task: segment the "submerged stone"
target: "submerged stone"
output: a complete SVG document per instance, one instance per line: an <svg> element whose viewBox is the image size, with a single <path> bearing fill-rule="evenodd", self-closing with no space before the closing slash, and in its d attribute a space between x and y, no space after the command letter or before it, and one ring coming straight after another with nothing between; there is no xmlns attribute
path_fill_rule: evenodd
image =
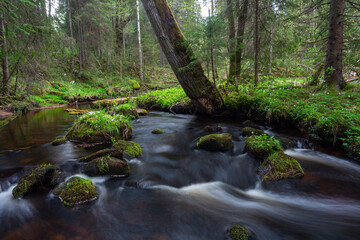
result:
<svg viewBox="0 0 360 240"><path fill-rule="evenodd" d="M62 201L64 205L71 206L72 206L85 203L97 199L98 195L95 186L91 180L86 179L78 177L73 177L61 184L55 189L53 193Z"/></svg>
<svg viewBox="0 0 360 240"><path fill-rule="evenodd" d="M263 164L263 166L267 166L267 173L263 176L263 181L274 181L282 179L295 178L302 177L304 176L304 172L301 166L298 162L298 161L282 152L283 151L279 151L269 156Z"/></svg>
<svg viewBox="0 0 360 240"><path fill-rule="evenodd" d="M254 136L246 137L246 140L245 151L250 153L254 155L257 159L263 160L273 153L278 151L282 151L282 148L279 142L279 141L272 137L268 137L267 135L258 135L260 136L252 135Z"/></svg>
<svg viewBox="0 0 360 240"><path fill-rule="evenodd" d="M60 137L62 138L56 138L52 143L51 141L51 145L56 146L64 144L68 141L67 140L65 137Z"/></svg>
<svg viewBox="0 0 360 240"><path fill-rule="evenodd" d="M142 155L142 150L140 145L134 142L130 141L118 140L113 146L120 151L123 152L123 155L126 159L126 157L135 158L140 157L138 156Z"/></svg>
<svg viewBox="0 0 360 240"><path fill-rule="evenodd" d="M163 130L161 129L155 129L151 132L154 134L162 134L163 132Z"/></svg>
<svg viewBox="0 0 360 240"><path fill-rule="evenodd" d="M247 230L243 227L239 225L232 225L228 231L228 233L229 237L233 240L248 240L249 238L249 234L248 230Z"/></svg>
<svg viewBox="0 0 360 240"><path fill-rule="evenodd" d="M42 186L53 187L57 185L61 180L61 174L58 168L50 164L43 164L26 172L12 192L14 198L19 198L24 196L28 193L32 191L35 187Z"/></svg>
<svg viewBox="0 0 360 240"><path fill-rule="evenodd" d="M264 131L260 129L250 127L246 127L242 129L243 133L243 136L260 135L264 134Z"/></svg>
<svg viewBox="0 0 360 240"><path fill-rule="evenodd" d="M116 159L109 156L103 156L105 157L97 158L88 163L84 165L84 172L86 175L93 176L127 176L129 173L130 168L127 162L123 160Z"/></svg>
<svg viewBox="0 0 360 240"><path fill-rule="evenodd" d="M228 133L225 133L221 134L212 134L201 137L196 146L198 148L210 151L226 151L232 149L233 145L232 140L232 135Z"/></svg>

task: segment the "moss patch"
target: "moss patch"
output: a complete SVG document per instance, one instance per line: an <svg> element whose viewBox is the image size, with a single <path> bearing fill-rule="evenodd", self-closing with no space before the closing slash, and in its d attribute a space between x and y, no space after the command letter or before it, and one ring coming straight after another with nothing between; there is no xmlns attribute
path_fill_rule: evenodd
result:
<svg viewBox="0 0 360 240"><path fill-rule="evenodd" d="M32 191L35 187L41 186L54 187L58 182L60 172L59 171L56 167L50 164L44 164L37 167L26 172L12 192L14 198L19 198L24 196L28 193Z"/></svg>
<svg viewBox="0 0 360 240"><path fill-rule="evenodd" d="M263 165L268 165L268 170L263 179L263 181L273 181L283 179L291 178L295 178L304 176L304 172L302 168L298 162L293 158L287 155L284 152L280 151L275 153L274 153L267 158Z"/></svg>
<svg viewBox="0 0 360 240"><path fill-rule="evenodd" d="M140 145L134 142L129 141L119 140L114 145L115 148L121 151L125 154L132 158L136 158L142 155L142 150Z"/></svg>
<svg viewBox="0 0 360 240"><path fill-rule="evenodd" d="M108 175L115 176L126 176L129 174L130 168L126 161L120 160L109 156L105 156L100 158L95 159L88 163L84 165L84 173L90 176L104 176Z"/></svg>
<svg viewBox="0 0 360 240"><path fill-rule="evenodd" d="M54 192L54 194L58 196L63 203L64 204L68 206L73 206L78 204L82 204L96 199L98 196L95 186L91 180L84 179L84 178L77 177L73 177L67 181L57 188Z"/></svg>
<svg viewBox="0 0 360 240"><path fill-rule="evenodd" d="M148 114L148 111L145 109L137 108L136 110L138 114L139 115L143 116Z"/></svg>
<svg viewBox="0 0 360 240"><path fill-rule="evenodd" d="M132 80L134 81L131 81L131 86L133 90L139 90L140 88L140 84L136 81Z"/></svg>
<svg viewBox="0 0 360 240"><path fill-rule="evenodd" d="M127 117L120 115L112 116L102 111L87 114L80 117L74 124L67 134L66 137L71 140L75 140L84 142L88 143L111 142L111 140L129 139L132 134L132 128L129 120Z"/></svg>
<svg viewBox="0 0 360 240"><path fill-rule="evenodd" d="M89 110L85 110L73 109L65 109L65 111L66 111L71 115L81 115L86 114L90 112Z"/></svg>
<svg viewBox="0 0 360 240"><path fill-rule="evenodd" d="M163 132L163 130L161 129L155 129L151 132L154 134L162 134Z"/></svg>
<svg viewBox="0 0 360 240"><path fill-rule="evenodd" d="M264 131L263 130L250 127L246 127L242 129L243 133L243 136L260 135L264 134Z"/></svg>
<svg viewBox="0 0 360 240"><path fill-rule="evenodd" d="M123 156L123 151L118 150L118 149L113 148L111 149L104 149L94 153L87 156L82 157L77 160L80 162L90 162L90 161L95 159L101 157L109 155L112 157L119 158L121 159Z"/></svg>
<svg viewBox="0 0 360 240"><path fill-rule="evenodd" d="M228 232L229 237L233 240L248 240L249 236L249 232L243 227L239 225L235 225L231 227L230 228Z"/></svg>
<svg viewBox="0 0 360 240"><path fill-rule="evenodd" d="M267 135L262 135L256 136L254 135L246 138L246 142L245 151L250 153L261 160L263 160L273 153L278 151L282 151L282 148L279 142L279 141L272 137L268 137Z"/></svg>
<svg viewBox="0 0 360 240"><path fill-rule="evenodd" d="M59 137L61 138L56 138L55 140L51 142L51 145L56 146L64 144L68 141L67 140L65 137Z"/></svg>
<svg viewBox="0 0 360 240"><path fill-rule="evenodd" d="M233 146L232 139L232 135L228 133L224 133L222 134L212 134L201 137L197 144L197 148L204 149L210 151L225 151L230 150Z"/></svg>

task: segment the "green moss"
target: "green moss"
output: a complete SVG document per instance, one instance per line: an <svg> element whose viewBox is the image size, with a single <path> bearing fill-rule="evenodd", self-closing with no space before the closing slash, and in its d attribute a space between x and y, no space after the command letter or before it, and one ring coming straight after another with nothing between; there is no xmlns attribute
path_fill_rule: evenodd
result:
<svg viewBox="0 0 360 240"><path fill-rule="evenodd" d="M273 137L269 137L266 135L258 135L260 136L252 135L254 136L246 137L246 143L245 150L261 160L263 160L273 153L273 152L282 151L282 148L278 140L277 140Z"/></svg>
<svg viewBox="0 0 360 240"><path fill-rule="evenodd" d="M136 81L132 80L134 81L131 81L131 86L133 90L139 90L140 88L140 84Z"/></svg>
<svg viewBox="0 0 360 240"><path fill-rule="evenodd" d="M210 125L206 125L208 126L205 126L203 130L206 132L214 132L214 128Z"/></svg>
<svg viewBox="0 0 360 240"><path fill-rule="evenodd" d="M126 154L132 158L136 158L142 155L142 150L140 145L134 142L129 141L119 140L114 145L115 148L122 151Z"/></svg>
<svg viewBox="0 0 360 240"><path fill-rule="evenodd" d="M136 110L138 114L138 115L142 115L143 116L148 114L148 111L145 109L137 108Z"/></svg>
<svg viewBox="0 0 360 240"><path fill-rule="evenodd" d="M91 180L86 179L78 177L73 177L67 181L55 191L54 192L66 206L73 206L77 204L81 204L96 199L98 196L95 186Z"/></svg>
<svg viewBox="0 0 360 240"><path fill-rule="evenodd" d="M161 129L155 129L151 132L154 134L162 134L163 132L163 130Z"/></svg>
<svg viewBox="0 0 360 240"><path fill-rule="evenodd" d="M263 179L263 181L273 181L282 179L293 178L301 177L305 174L302 168L298 162L293 158L287 155L284 152L280 151L275 153L274 153L267 158L263 165L268 165L269 170L268 171L265 175Z"/></svg>
<svg viewBox="0 0 360 240"><path fill-rule="evenodd" d="M204 149L210 151L225 151L230 150L233 146L232 139L232 135L228 133L224 133L222 134L212 134L201 137L196 146L199 148Z"/></svg>
<svg viewBox="0 0 360 240"><path fill-rule="evenodd" d="M65 137L59 137L61 138L56 138L55 140L51 142L51 145L56 146L64 144L68 141L67 140Z"/></svg>
<svg viewBox="0 0 360 240"><path fill-rule="evenodd" d="M249 232L243 227L239 225L235 225L231 227L230 226L229 233L229 237L233 240L248 240L249 236Z"/></svg>
<svg viewBox="0 0 360 240"><path fill-rule="evenodd" d="M263 130L250 127L246 127L242 129L243 133L243 136L260 135L264 134L264 131Z"/></svg>
<svg viewBox="0 0 360 240"><path fill-rule="evenodd" d="M115 176L126 176L130 173L130 168L127 162L126 161L113 158L109 155L105 156L95 159L88 163L84 165L84 173L90 176L108 176L106 175Z"/></svg>
<svg viewBox="0 0 360 240"><path fill-rule="evenodd" d="M81 116L74 124L65 137L71 140L75 140L89 143L106 142L111 142L111 140L128 139L131 137L132 132L132 128L128 118L122 115L118 115L112 116L102 111L98 112L94 112Z"/></svg>
<svg viewBox="0 0 360 240"><path fill-rule="evenodd" d="M65 109L65 111L66 111L71 115L81 115L86 114L90 112L89 110L85 110L73 109Z"/></svg>

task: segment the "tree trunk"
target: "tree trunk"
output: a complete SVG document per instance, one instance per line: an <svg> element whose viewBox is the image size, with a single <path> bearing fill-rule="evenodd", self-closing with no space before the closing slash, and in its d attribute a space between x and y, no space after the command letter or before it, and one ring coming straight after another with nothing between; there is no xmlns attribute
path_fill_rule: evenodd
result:
<svg viewBox="0 0 360 240"><path fill-rule="evenodd" d="M51 16L52 2L51 0L48 0L48 15L49 19Z"/></svg>
<svg viewBox="0 0 360 240"><path fill-rule="evenodd" d="M229 46L228 44L229 52L229 61L230 59L229 66L229 71L228 82L234 82L235 75L236 69L236 64L235 45L235 27L234 16L233 11L232 0L227 0L227 13L229 24Z"/></svg>
<svg viewBox="0 0 360 240"><path fill-rule="evenodd" d="M69 27L70 35L71 53L70 64L70 72L72 76L74 69L74 44L73 39L74 41L73 31L72 20L72 16L70 4L70 0L67 0L67 4L68 18Z"/></svg>
<svg viewBox="0 0 360 240"><path fill-rule="evenodd" d="M156 34L163 51L167 59L185 92L192 101L199 113L208 114L213 114L220 113L223 106L221 98L216 88L206 77L200 62L196 60L194 54L179 27L171 10L167 1L165 0L142 0L149 19Z"/></svg>
<svg viewBox="0 0 360 240"><path fill-rule="evenodd" d="M240 9L240 0L237 0L237 3L236 8L240 10L240 13L238 17L238 23L237 40L237 44L235 56L236 60L236 69L235 74L236 80L239 80L242 64L242 48L245 30L245 26L247 17L248 9L248 5L249 1L248 0L244 0L243 3L241 10Z"/></svg>
<svg viewBox="0 0 360 240"><path fill-rule="evenodd" d="M255 62L254 71L255 69L254 76L254 83L256 87L258 83L258 64L259 46L259 36L258 32L259 14L259 0L255 0L255 36L254 40L255 54Z"/></svg>
<svg viewBox="0 0 360 240"><path fill-rule="evenodd" d="M214 34L213 29L214 19L213 21L214 13L214 8L215 8L214 4L214 0L211 0L211 15L212 19L210 28L210 32L211 48L211 61L212 65L213 81L215 85L216 83L217 76L216 59L216 54L215 56L216 49L214 41Z"/></svg>
<svg viewBox="0 0 360 240"><path fill-rule="evenodd" d="M143 55L142 48L141 37L140 20L140 9L139 0L136 1L137 9L137 22L138 34L139 52L139 70L141 82L142 84L144 80L143 73Z"/></svg>
<svg viewBox="0 0 360 240"><path fill-rule="evenodd" d="M3 17L1 15L0 20L0 28L1 26L0 33L0 41L2 57L1 62L2 60L2 70L3 74L1 87L0 90L0 94L4 94L4 95L8 94L9 90L8 84L9 80L9 71L8 62L7 47L6 34L5 25L5 21Z"/></svg>
<svg viewBox="0 0 360 240"><path fill-rule="evenodd" d="M269 74L272 74L272 68L273 52L273 27L271 27L270 30L270 41L269 56Z"/></svg>
<svg viewBox="0 0 360 240"><path fill-rule="evenodd" d="M324 76L325 84L329 87L333 88L334 87L342 89L347 85L343 77L342 68L342 63L343 55L342 51L343 43L343 36L344 16L345 0L332 0L330 6L330 20L328 37L327 52L325 64L325 72Z"/></svg>

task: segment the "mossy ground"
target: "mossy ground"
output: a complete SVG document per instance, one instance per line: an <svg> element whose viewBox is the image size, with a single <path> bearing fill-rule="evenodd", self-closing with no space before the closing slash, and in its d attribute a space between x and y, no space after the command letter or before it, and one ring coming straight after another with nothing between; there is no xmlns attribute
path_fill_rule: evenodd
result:
<svg viewBox="0 0 360 240"><path fill-rule="evenodd" d="M81 116L74 124L67 134L66 137L71 140L75 140L90 143L107 142L111 142L112 140L129 139L132 133L132 127L130 123L130 119L126 116L120 115L111 116L104 111L100 111L94 112Z"/></svg>
<svg viewBox="0 0 360 240"><path fill-rule="evenodd" d="M210 151L226 151L230 150L233 146L232 139L232 135L228 133L225 133L221 134L212 134L201 137L197 143L196 147L202 149L203 149Z"/></svg>
<svg viewBox="0 0 360 240"><path fill-rule="evenodd" d="M233 240L248 240L249 236L249 232L243 227L239 225L235 225L231 227L230 227L228 235Z"/></svg>
<svg viewBox="0 0 360 240"><path fill-rule="evenodd" d="M293 158L287 155L284 152L280 151L275 153L274 153L267 158L264 162L263 165L268 165L269 170L268 171L265 175L263 179L263 181L274 181L282 179L294 178L301 177L305 174L302 168L298 162Z"/></svg>
<svg viewBox="0 0 360 240"><path fill-rule="evenodd" d="M282 146L281 148L280 142L273 137L269 137L266 135L252 135L254 136L246 137L246 141L245 150L246 151L252 154L257 158L261 160L263 160L273 153L278 151L282 151Z"/></svg>
<svg viewBox="0 0 360 240"><path fill-rule="evenodd" d="M129 141L119 140L113 146L117 149L121 150L122 151L126 154L133 158L140 157L138 156L142 155L142 149L140 145L134 142Z"/></svg>
<svg viewBox="0 0 360 240"><path fill-rule="evenodd" d="M65 182L60 188L55 191L55 194L59 196L59 197L65 205L70 206L87 202L97 198L98 196L95 186L91 180L86 179L78 177L72 177L72 178Z"/></svg>

